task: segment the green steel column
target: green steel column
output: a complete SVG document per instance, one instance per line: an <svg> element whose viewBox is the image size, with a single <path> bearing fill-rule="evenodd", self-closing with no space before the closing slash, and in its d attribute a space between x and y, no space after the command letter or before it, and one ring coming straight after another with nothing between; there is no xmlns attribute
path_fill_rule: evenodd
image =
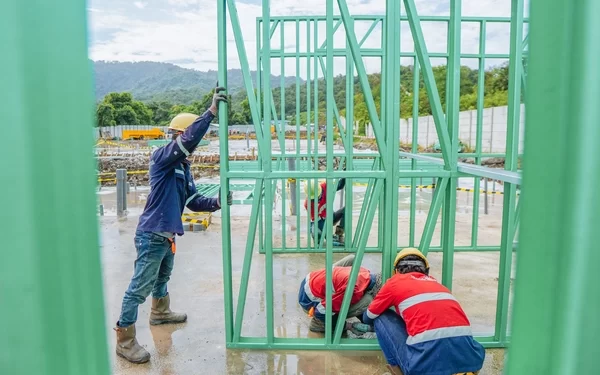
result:
<svg viewBox="0 0 600 375"><path fill-rule="evenodd" d="M259 117L260 119L262 116L262 104L261 106L262 96L263 96L261 87L262 83L261 71L262 61L262 41L261 36L262 24L262 20L257 19L256 24L256 53L257 57L256 82L256 99ZM258 133L256 133L256 134L258 138Z"/></svg>
<svg viewBox="0 0 600 375"><path fill-rule="evenodd" d="M387 22L384 32L386 42L384 59L384 67L386 87L385 104L385 113L382 113L386 126L388 153L384 157L389 159L386 165L387 170L385 184L384 206L379 207L384 208L384 225L386 232L383 239L382 272L384 278L388 278L391 273L393 258L396 254L398 246L398 195L399 173L399 142L400 108L400 2L396 0L387 0L386 5Z"/></svg>
<svg viewBox="0 0 600 375"><path fill-rule="evenodd" d="M223 262L224 296L225 308L225 322L226 342L231 342L233 337L233 317L232 286L231 255L231 241L230 210L226 202L221 202L222 229L221 230L222 240ZM218 60L219 64L218 71L218 81L223 87L227 87L227 43L226 0L219 0L217 12L218 26ZM219 142L221 155L229 155L229 151L227 139L228 129L228 103L219 103L219 137L222 142ZM221 197L227 197L229 190L229 179L226 172L220 174L220 181ZM220 157L220 171L229 171L229 157Z"/></svg>
<svg viewBox="0 0 600 375"><path fill-rule="evenodd" d="M306 145L307 149L306 154L306 159L307 165L311 165L311 146L310 142L311 132L311 76L311 27L311 23L310 19L306 19L306 29L307 63L306 70L307 68L306 93ZM316 247L312 240L313 238L310 233L310 216L307 211L306 220L307 225L306 228L307 248L311 248ZM310 183L307 179L306 184Z"/></svg>
<svg viewBox="0 0 600 375"><path fill-rule="evenodd" d="M300 109L301 105L300 94L300 59L299 55L300 51L300 24L299 20L296 20L296 78L295 82L296 94L296 146L295 161L296 169L300 169L301 160L298 156L301 154L300 123ZM300 197L300 189L301 181L296 180L295 186L296 190L295 196L296 200L296 249L301 248L301 234L300 230L301 226L301 215L300 211L302 208Z"/></svg>
<svg viewBox="0 0 600 375"><path fill-rule="evenodd" d="M517 161L520 115L521 81L521 71L523 15L523 0L512 0L511 12L512 16L510 36L509 85L509 93L507 115L506 153L505 170L517 171ZM508 308L510 289L510 279L512 266L516 197L516 184L506 182L504 185L502 229L498 288L496 314L495 339L501 342L506 341L508 320Z"/></svg>
<svg viewBox="0 0 600 375"><path fill-rule="evenodd" d="M350 171L354 170L353 146L354 142L354 65L350 49L346 47L346 134L347 140L345 144L346 162L346 169ZM345 189L345 244L351 244L354 236L353 229L353 204L354 200L353 193L353 179L348 177ZM349 43L346 38L346 46Z"/></svg>
<svg viewBox="0 0 600 375"><path fill-rule="evenodd" d="M598 99L600 95L600 24L597 20L600 10L600 3L596 0L548 0L543 2L532 2L526 101L527 105L522 210L511 344L507 374L511 375L528 374L594 374L598 372L598 333L600 329L600 295L598 291L597 268L600 263L600 236L599 195L597 189L600 184L600 150L597 144L600 136Z"/></svg>
<svg viewBox="0 0 600 375"><path fill-rule="evenodd" d="M282 53L280 60L280 121L280 130L283 135L283 140L281 150L282 157L286 155L285 123L286 116L285 111L285 59ZM287 179L281 179L281 202L282 206L281 227L282 248L285 250L287 246L286 223L287 219L286 208L287 203L286 184ZM284 51L285 41L285 21L280 21L280 45L282 52ZM279 170L283 170L287 165L287 159L284 157L278 159L277 165Z"/></svg>
<svg viewBox="0 0 600 375"><path fill-rule="evenodd" d="M314 158L315 168L319 169L318 168L319 162L319 150L319 141L320 135L318 130L319 128L319 69L318 60L319 62L318 53L318 21L314 21L314 39L315 57L313 62L314 76L314 86L313 97L314 117L315 115L314 122L315 126L314 137ZM317 200L315 200L315 208L317 203Z"/></svg>
<svg viewBox="0 0 600 375"><path fill-rule="evenodd" d="M475 165L481 165L482 142L483 126L484 97L485 91L485 64L486 32L486 21L480 21L479 46L479 54L480 54L478 70L477 91L477 100L476 109L477 113L476 128ZM477 247L478 239L479 218L480 188L480 178L476 176L474 183L474 192L473 207L471 245L473 247Z"/></svg>
<svg viewBox="0 0 600 375"><path fill-rule="evenodd" d="M459 113L460 91L460 60L461 28L461 0L451 0L450 5L449 38L448 81L446 95L448 132L450 136L449 164L446 164L446 170L456 171L457 166L458 154ZM449 178L444 201L444 207L442 213L442 230L443 262L442 283L450 289L452 288L455 233L457 183L458 179L455 177Z"/></svg>
<svg viewBox="0 0 600 375"><path fill-rule="evenodd" d="M411 152L415 154L418 152L418 130L419 108L420 71L419 64L417 57L415 56L413 63L413 99L412 106L413 104L412 113L412 139ZM409 228L409 247L415 247L415 234L416 212L417 201L416 198L416 179L412 177L411 182ZM417 159L411 159L411 170L416 170L417 166Z"/></svg>
<svg viewBox="0 0 600 375"><path fill-rule="evenodd" d="M10 133L0 152L1 167L3 178L1 199L4 257L0 264L0 337L0 373L14 375L45 374L52 375L109 374L102 282L96 209L94 161L90 152L94 144L92 134L94 108L92 70L87 54L86 1L68 0L54 4L37 0L27 2L8 0L0 3L0 44L2 51L0 62L0 122L10 128ZM44 189L39 188L39 181L43 181Z"/></svg>
<svg viewBox="0 0 600 375"><path fill-rule="evenodd" d="M387 29L388 17L382 21L382 32L381 43L382 57L380 61L381 80L380 81L380 104L379 115L382 121L381 121L383 133L386 144L390 142L390 136L388 130L388 126L383 125L388 123L385 121L387 102L386 98L387 94L386 87L387 87L385 66L388 53L386 49L387 45ZM383 262L386 257L383 251L386 246L386 233L389 234L388 225L386 225L385 218L386 205L385 200L385 194L381 194L379 201L378 220L377 247L382 249L382 272L385 268ZM387 152L381 155L379 169L388 172L386 167L391 159L389 157Z"/></svg>
<svg viewBox="0 0 600 375"><path fill-rule="evenodd" d="M336 190L333 184L333 144L333 100L327 100L326 105L326 168L327 172L326 209L327 214L325 227L326 239L326 259L325 263L326 271L326 327L332 327L332 302L331 304L333 290L332 277L333 249L332 234L334 199ZM326 92L325 97L329 99L333 98L333 49L334 45L333 32L333 0L326 0L326 39L327 43L326 56L326 73L325 77L326 87ZM325 340L327 344L332 344L332 329L326 329ZM315 106L317 105L316 96L315 97ZM318 68L315 64L315 72Z"/></svg>
<svg viewBox="0 0 600 375"><path fill-rule="evenodd" d="M262 34L262 67L263 91L265 96L263 103L263 125L264 133L269 135L265 137L265 145L268 141L268 147L265 147L265 153L262 170L264 171L265 176L269 176L272 170L270 125L271 121L271 100L265 98L272 95L271 88L271 75L270 52L271 47L270 26L270 0L263 0L262 5L263 23ZM265 269L266 273L265 284L266 306L266 320L267 342L269 344L273 343L274 335L273 300L273 248L272 244L273 236L272 224L273 204L273 184L269 180L265 185L265 202L264 206L265 216Z"/></svg>

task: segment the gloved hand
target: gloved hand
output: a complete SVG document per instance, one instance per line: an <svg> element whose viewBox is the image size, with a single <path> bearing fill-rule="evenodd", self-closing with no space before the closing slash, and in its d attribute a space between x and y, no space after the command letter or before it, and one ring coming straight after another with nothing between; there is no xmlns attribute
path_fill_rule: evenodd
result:
<svg viewBox="0 0 600 375"><path fill-rule="evenodd" d="M232 201L233 201L232 197L232 193L230 190L228 193L227 199L227 203L230 207L232 205ZM217 202L219 207L221 207L221 191L219 188L219 192Z"/></svg>
<svg viewBox="0 0 600 375"><path fill-rule="evenodd" d="M227 94L220 92L225 91L225 88L221 87L216 87L215 90L213 97L212 103L209 109L213 114L213 115L217 115L218 111L218 104L219 102L223 102L227 103L228 101Z"/></svg>

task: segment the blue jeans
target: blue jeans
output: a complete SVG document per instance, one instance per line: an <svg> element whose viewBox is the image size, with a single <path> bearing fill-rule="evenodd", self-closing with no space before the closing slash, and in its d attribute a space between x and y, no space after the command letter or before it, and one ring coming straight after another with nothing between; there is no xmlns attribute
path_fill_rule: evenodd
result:
<svg viewBox="0 0 600 375"><path fill-rule="evenodd" d="M174 255L171 249L171 244L167 238L150 232L136 231L134 240L137 253L137 258L134 264L134 273L128 288L123 299L121 314L118 323L119 327L127 327L137 322L138 306L143 303L150 294L155 298L161 298L167 295L167 283L170 278L174 263Z"/></svg>
<svg viewBox="0 0 600 375"><path fill-rule="evenodd" d="M334 212L333 216L332 225L337 225L341 228L344 228L345 224L345 207L342 208ZM324 230L325 225L326 223L326 219L318 219L317 224L318 230L317 237L317 241L321 241L321 234ZM314 239L315 233L314 235L315 225L314 221L310 221L310 232Z"/></svg>
<svg viewBox="0 0 600 375"><path fill-rule="evenodd" d="M378 341L388 364L395 366L399 366L403 373L406 374L407 363L407 358L402 358L402 354L404 351L400 348L406 345L406 342L408 335L404 321L396 314L389 309L374 320L374 326Z"/></svg>

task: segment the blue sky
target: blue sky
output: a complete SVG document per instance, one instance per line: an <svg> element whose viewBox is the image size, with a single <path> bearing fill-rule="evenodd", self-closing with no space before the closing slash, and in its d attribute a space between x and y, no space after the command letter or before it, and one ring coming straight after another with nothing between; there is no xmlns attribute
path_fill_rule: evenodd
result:
<svg viewBox="0 0 600 375"><path fill-rule="evenodd" d="M170 62L181 66L205 71L217 69L217 43L216 0L209 0L88 0L90 56L93 60L125 61L149 61ZM236 0L237 7L251 69L256 69L256 18L261 16L261 0ZM271 0L271 15L325 15L325 0ZM463 16L510 16L510 0L462 0ZM487 51L491 53L506 53L508 49L508 26L488 24ZM444 51L446 43L446 29L438 24L422 23L429 51ZM385 14L385 0L346 0L351 14ZM419 15L449 15L449 0L415 0ZM462 29L462 47L465 52L476 52L479 44L479 27L475 24L467 24ZM228 45L228 67L233 68L240 67L232 34L229 28ZM291 24L284 29L285 49L295 50L295 27ZM401 32L402 50L412 50L412 39L408 25L403 25ZM366 42L365 46L377 47L382 33L378 28ZM333 38L337 49L345 46L344 31L340 29ZM366 59L367 70L371 72L378 71L380 64L375 58ZM371 24L365 23L354 25L359 40ZM343 59L336 59L334 74L345 73ZM286 74L294 75L295 63L291 58L285 65ZM272 72L277 75L281 70L279 61L272 60ZM272 48L280 48L280 35L276 33L272 42ZM306 43L306 32L303 26L300 33L301 46ZM325 24L319 26L319 34L324 36ZM497 65L503 61L491 60L487 65ZM474 66L475 61L464 60L463 64ZM305 62L300 75L305 76ZM438 65L442 60L432 62ZM410 60L403 60L406 65ZM319 43L324 42L321 36ZM339 13L335 4L335 12Z"/></svg>

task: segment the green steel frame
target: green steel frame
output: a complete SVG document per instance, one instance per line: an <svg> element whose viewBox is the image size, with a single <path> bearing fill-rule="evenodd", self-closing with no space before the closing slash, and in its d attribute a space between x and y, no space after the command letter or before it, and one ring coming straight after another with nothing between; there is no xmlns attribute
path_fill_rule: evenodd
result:
<svg viewBox="0 0 600 375"><path fill-rule="evenodd" d="M523 40L523 0L513 0L511 18L461 17L461 1L452 0L449 17L428 17L417 14L414 0L403 0L406 16L400 13L400 1L387 0L387 16L351 16L344 0L337 0L340 16L334 16L334 0L326 0L326 16L271 17L268 0L263 0L262 17L256 20L257 62L256 90L252 83L245 47L234 0L219 1L219 82L226 82L227 60L225 46L228 13L239 56L258 142L258 162L255 170L230 169L228 160L221 158L221 190L225 197L231 178L255 181L249 229L235 315L231 282L231 244L228 207L223 212L223 235L226 330L227 346L231 348L330 349L378 349L376 341L341 339L343 326L339 323L334 333L328 332L323 339L276 338L273 329L273 254L325 253L325 268L331 269L334 252L351 252L356 254L356 264L360 266L364 253L380 253L383 276L389 278L393 258L400 247L418 246L425 252L443 252L442 282L451 289L452 283L454 251L500 251L500 261L495 331L478 339L485 347L505 347L509 340L507 329L512 254L516 246L514 239L518 225L517 190L522 176L517 169L520 102L524 73L523 49L527 47L527 39ZM346 248L334 247L331 234L319 243L309 233L309 218L296 214L295 246L288 246L286 231L287 196L286 181L323 180L333 186L342 176L347 179L345 191L346 219ZM471 246L455 247L455 219L458 177L473 177L476 191L480 189L479 178L490 178L505 182L501 243L496 246L478 246L480 194L474 194ZM484 70L486 59L509 59L510 78L507 133L504 170L481 167L482 158L493 156L482 152ZM413 92L419 92L419 73L423 77L441 147L441 155L417 153L418 99L414 100L412 152L399 152L399 127L384 124L400 124L400 57L412 57L415 74ZM356 74L365 99L378 148L376 153L355 155L352 150L353 134L351 126L344 126L334 99L333 86L334 57L346 60L346 124L353 124L354 78ZM474 165L458 162L458 137L460 70L461 59L477 59L479 64L477 114L477 139L474 153L459 156L474 159ZM267 337L243 337L241 333L248 280L258 231L258 251L265 255ZM286 59L295 60L296 78L295 86L296 128L295 151L286 151L284 135L285 115L284 74L281 74L280 107L276 107L270 80L272 61L279 61L283 73ZM306 63L306 122L318 124L320 78L326 84L326 146L320 149L318 128L306 125L306 141L300 140L300 63ZM434 179L436 184L424 231L418 244L415 230L417 180L424 178ZM489 23L510 24L510 51L505 54L486 54L487 27ZM406 243L398 244L398 196L400 183L411 183L410 228ZM420 21L436 22L448 28L447 52L429 53ZM381 60L381 104L378 112L367 77L364 60L367 56ZM478 23L480 30L479 52L473 55L460 52L461 25L465 23ZM442 106L431 66L431 58L445 58L448 66L446 111ZM279 186L282 199L281 248L273 248L273 196ZM368 182L355 233L351 233L354 183L359 180ZM400 42L401 23L408 23L414 42L414 52L405 51ZM363 44L375 28L381 28L381 48L364 48ZM366 247L376 212L378 216L378 244L374 247ZM291 44L285 36L286 24L295 27L295 51L288 52L283 46ZM442 240L439 247L430 245L440 211ZM368 32L359 40L354 30L355 22L372 22ZM332 41L336 32L344 32L346 48L335 48ZM344 147L343 153L334 152L334 130L338 131ZM271 124L275 126L275 137L282 152L272 153ZM332 213L335 191L327 189L327 211ZM295 183L297 209L302 210L300 183ZM345 317L351 300L347 291L340 316ZM319 46L319 25L326 28L325 41ZM326 219L325 233L333 233L332 216ZM306 241L301 240L301 219L306 221ZM271 43L279 31L280 49L273 49ZM350 283L354 285L359 266L353 266ZM306 46L300 44L301 25L306 32ZM226 132L227 118L220 115L221 132ZM289 170L286 159L295 159L296 170ZM223 141L220 154L228 154L228 145ZM332 321L328 303L326 324ZM319 163L325 159L325 170L319 170ZM326 299L330 302L332 290L328 288Z"/></svg>

